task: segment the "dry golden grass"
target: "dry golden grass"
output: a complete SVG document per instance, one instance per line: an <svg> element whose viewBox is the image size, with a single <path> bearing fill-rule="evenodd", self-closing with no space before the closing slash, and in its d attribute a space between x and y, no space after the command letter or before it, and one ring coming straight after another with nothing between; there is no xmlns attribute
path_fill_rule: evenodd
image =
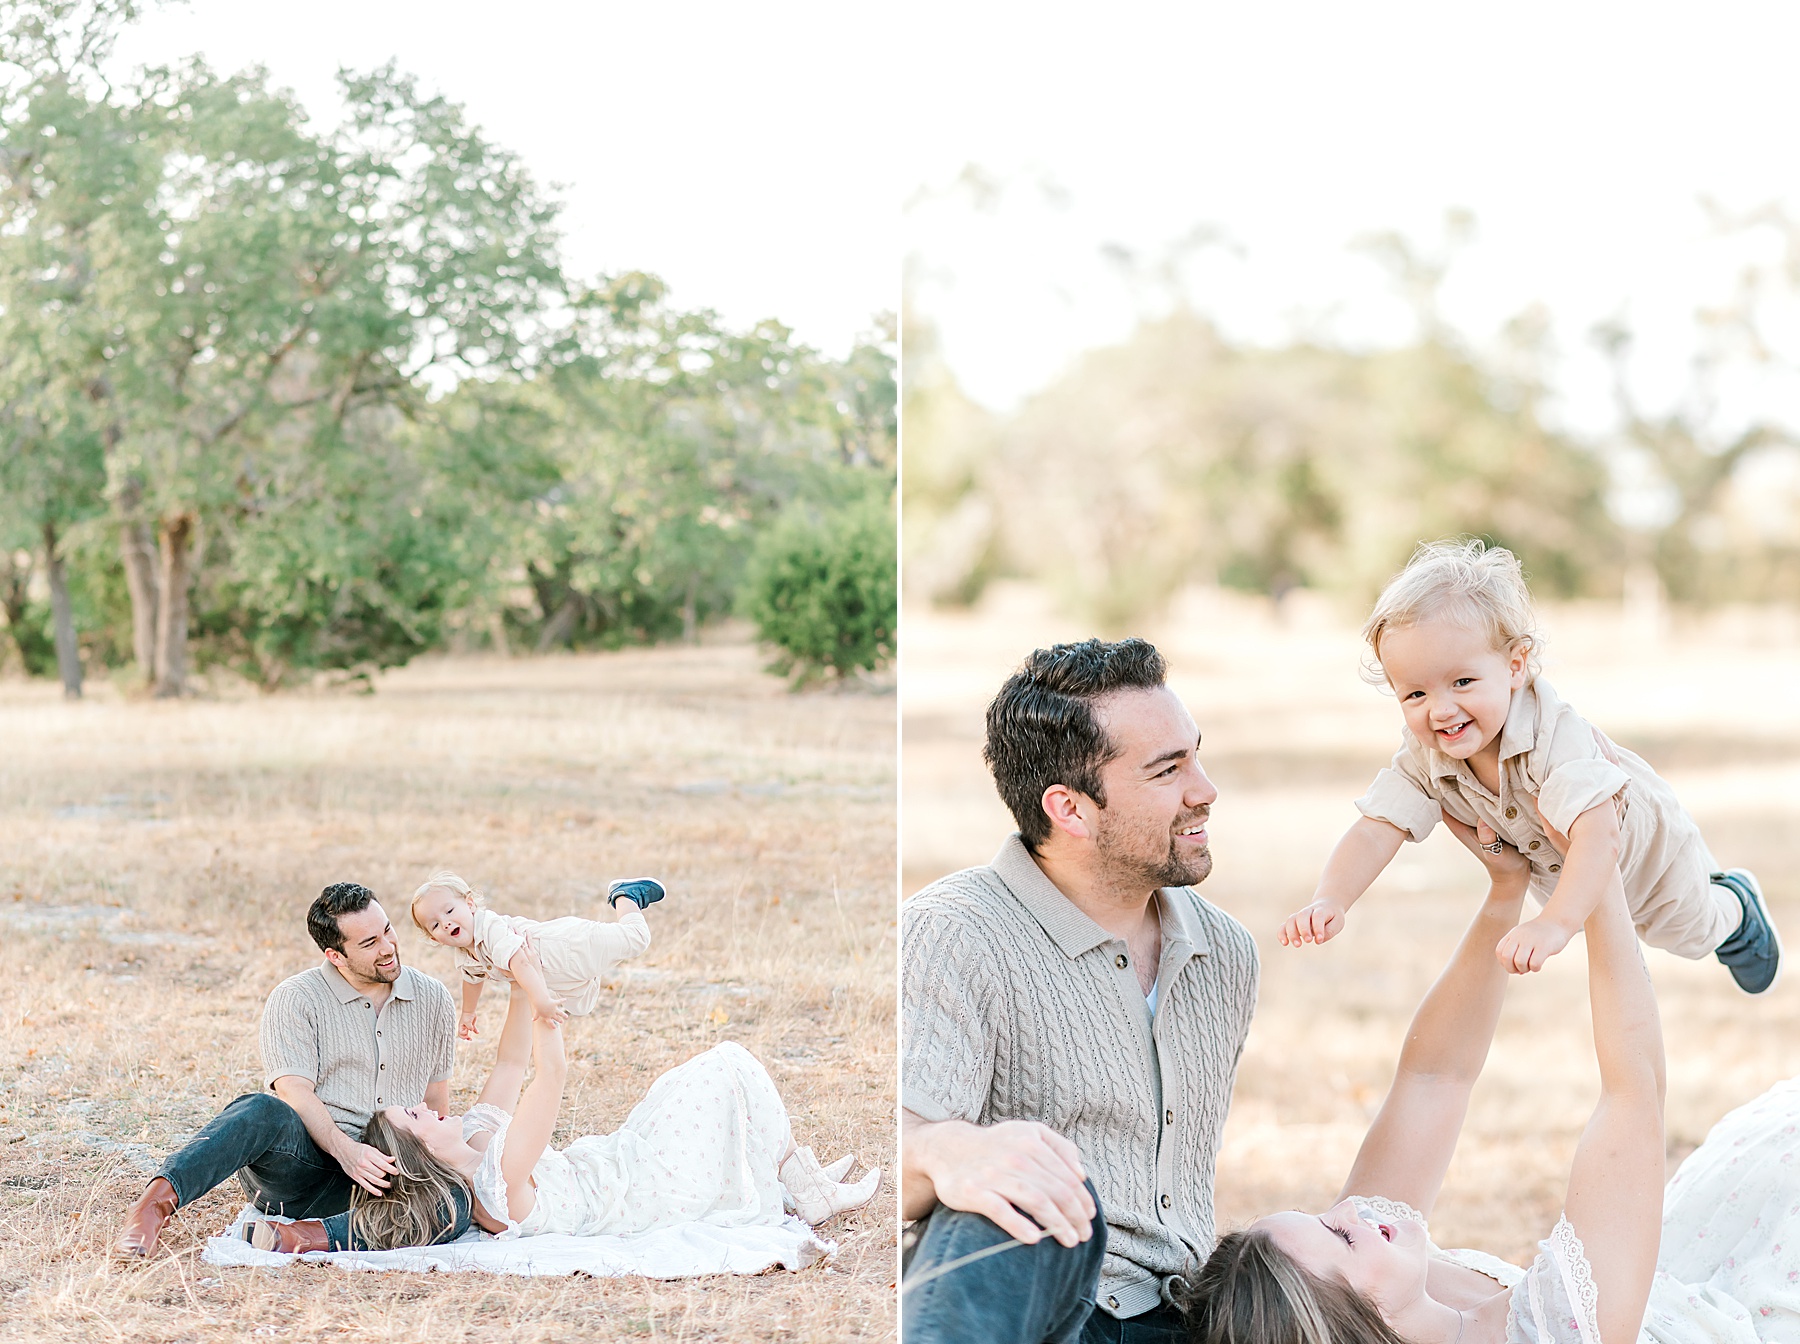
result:
<svg viewBox="0 0 1800 1344"><path fill-rule="evenodd" d="M470 1339L844 1340L893 1338L896 1245L891 1187L868 1208L827 1225L837 1257L802 1273L673 1282L363 1274L297 1264L280 1272L212 1269L197 1254L243 1202L230 1184L180 1212L154 1265L117 1269L103 1257L122 1210L143 1186L143 1167L185 1139L233 1095L260 1088L256 1022L269 987L318 960L302 927L306 905L325 883L351 878L373 886L400 927L404 961L453 982L451 954L426 942L403 916L405 897L430 868L449 865L489 892L497 909L541 917L599 912L608 878L649 873L666 879L671 898L650 910L655 942L593 1016L571 1022L572 1075L557 1141L614 1128L659 1072L721 1038L741 1041L771 1068L803 1143L893 1167L894 696L883 693L789 695L743 643L539 660L433 660L381 678L377 694L220 695L181 703L127 703L105 692L68 707L42 684L0 683L0 1338L41 1340ZM472 1101L493 1046L459 1046L453 1097ZM505 993L489 991L482 1023L497 1030Z"/></svg>
<svg viewBox="0 0 1800 1344"><path fill-rule="evenodd" d="M1441 829L1424 846L1410 846L1353 914L1347 932L1324 948L1282 950L1273 939L1282 917L1308 900L1324 858L1354 814L1351 803L1393 751L1400 725L1394 702L1357 679L1358 641L1346 620L1299 597L1278 621L1263 603L1196 593L1150 635L1171 658L1172 680L1204 732L1202 758L1221 793L1211 829L1216 868L1203 893L1252 929L1264 957L1261 994L1221 1152L1216 1192L1222 1228L1274 1209L1329 1204L1386 1088L1409 1016L1459 937L1482 886L1476 865ZM1800 664L1800 624L1793 613L1735 612L1672 628L1648 615L1598 607L1549 611L1548 675L1568 701L1667 775L1723 863L1757 871L1793 955L1800 956ZM1536 976L1515 984L1433 1223L1440 1245L1472 1245L1518 1260L1555 1222L1575 1141L1596 1096L1580 942ZM942 873L987 860L1011 824L979 759L983 705L1031 647L1092 633L1054 615L1034 589L1005 587L973 615L907 611L903 633L902 888L909 893ZM1692 963L1650 952L1668 1042L1670 1159L1685 1155L1724 1112L1800 1069L1800 990L1792 973L1764 998L1743 997L1715 961Z"/></svg>

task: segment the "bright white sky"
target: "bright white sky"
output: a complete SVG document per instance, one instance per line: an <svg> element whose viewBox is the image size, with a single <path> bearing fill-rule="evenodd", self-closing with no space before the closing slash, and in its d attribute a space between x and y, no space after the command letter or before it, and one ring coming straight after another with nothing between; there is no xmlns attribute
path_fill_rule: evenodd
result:
<svg viewBox="0 0 1800 1344"><path fill-rule="evenodd" d="M1379 270L1347 245L1361 234L1393 229L1434 244L1449 206L1473 210L1478 234L1453 267L1444 300L1451 320L1479 343L1532 302L1551 310L1567 421L1592 428L1609 418L1603 366L1587 341L1594 322L1622 314L1640 331L1644 398L1668 402L1685 384L1694 306L1726 297L1745 253L1713 241L1702 194L1738 211L1778 198L1800 204L1799 7L1727 0L1669 3L1272 0L1244 3L979 4L912 0L906 9L905 119L895 175L911 197L904 230L919 303L937 321L952 368L977 399L1004 410L1049 380L1082 349L1118 340L1163 299L1101 256L1107 242L1153 257L1201 223L1218 227L1242 249L1201 253L1188 281L1196 303L1240 336L1273 341L1304 328L1357 342L1397 340L1412 328ZM987 212L945 188L972 162L1010 184ZM1766 386L1744 392L1764 404L1791 391Z"/></svg>
<svg viewBox="0 0 1800 1344"><path fill-rule="evenodd" d="M579 275L640 268L663 275L681 305L716 308L734 326L776 316L808 343L841 356L878 311L898 309L899 206L906 185L892 165L894 85L886 46L894 12L860 0L764 5L697 0L668 4L598 0L310 0L299 6L259 0L195 0L156 11L124 36L116 57L126 67L204 53L215 68L229 72L260 63L326 125L339 116L334 77L340 65L365 70L395 58L427 88L460 103L492 139L521 155L541 183L563 184L565 256Z"/></svg>

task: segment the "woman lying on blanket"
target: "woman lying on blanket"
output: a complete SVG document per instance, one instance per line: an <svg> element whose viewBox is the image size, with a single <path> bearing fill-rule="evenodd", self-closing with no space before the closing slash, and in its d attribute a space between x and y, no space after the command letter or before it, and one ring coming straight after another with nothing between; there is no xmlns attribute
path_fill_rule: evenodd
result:
<svg viewBox="0 0 1800 1344"><path fill-rule="evenodd" d="M554 1234L635 1235L690 1222L722 1227L779 1224L787 1207L812 1224L867 1204L877 1192L881 1172L874 1168L855 1184L840 1183L854 1158L821 1167L810 1148L794 1145L786 1110L764 1066L736 1043L720 1044L660 1076L617 1132L578 1138L561 1151L548 1146L560 1109L567 1071L561 1026L534 1018L524 995L512 995L493 1070L474 1107L464 1116L440 1116L427 1106L389 1107L372 1117L363 1140L393 1157L399 1169L383 1197L357 1190L349 1212L353 1244L376 1249L430 1245L444 1232L456 1187L471 1192L475 1222L502 1237ZM260 1248L287 1252L328 1249L323 1223L258 1221L250 1238ZM528 1055L535 1055L535 1075L521 1095Z"/></svg>
<svg viewBox="0 0 1800 1344"><path fill-rule="evenodd" d="M1470 1090L1488 1052L1509 975L1493 955L1496 943L1517 921L1530 870L1516 849L1477 850L1493 878L1489 898L1412 1022L1393 1085L1348 1175L1341 1202L1320 1215L1278 1213L1224 1237L1181 1295L1194 1344L1287 1344L1328 1340L1357 1344L1794 1344L1800 1319L1800 1078L1782 1084L1725 1117L1664 1188L1664 1052L1657 1007L1618 877L1585 926L1593 1038L1601 1095L1575 1152L1563 1212L1528 1269L1477 1252L1438 1250L1424 1226L1463 1126ZM1455 826L1466 845L1495 839Z"/></svg>

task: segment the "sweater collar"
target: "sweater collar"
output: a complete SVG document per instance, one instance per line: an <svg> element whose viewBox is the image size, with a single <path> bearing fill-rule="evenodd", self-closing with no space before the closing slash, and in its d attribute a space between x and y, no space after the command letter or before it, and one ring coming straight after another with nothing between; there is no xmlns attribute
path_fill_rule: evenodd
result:
<svg viewBox="0 0 1800 1344"><path fill-rule="evenodd" d="M990 866L1013 895L1024 905L1064 954L1072 960L1116 940L1070 901L1046 876L1015 831L1002 845ZM1175 951L1183 958L1211 953L1210 944L1193 916L1190 903L1176 898L1190 888L1164 888L1159 891L1158 909L1164 961Z"/></svg>

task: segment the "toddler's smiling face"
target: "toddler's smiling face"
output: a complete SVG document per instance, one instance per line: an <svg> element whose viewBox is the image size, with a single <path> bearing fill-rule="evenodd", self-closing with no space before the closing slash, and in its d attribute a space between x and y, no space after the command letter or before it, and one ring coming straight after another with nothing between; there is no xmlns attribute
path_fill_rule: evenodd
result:
<svg viewBox="0 0 1800 1344"><path fill-rule="evenodd" d="M1382 634L1378 655L1384 672L1399 701L1409 729L1420 740L1455 758L1497 764L1500 738L1513 691L1525 685L1527 666L1525 646L1495 650L1485 633L1450 619L1432 618L1411 626L1392 628Z"/></svg>
<svg viewBox="0 0 1800 1344"><path fill-rule="evenodd" d="M473 911L469 902L457 894L443 888L433 888L415 900L414 915L416 923L434 942L451 947L468 947L473 945Z"/></svg>

